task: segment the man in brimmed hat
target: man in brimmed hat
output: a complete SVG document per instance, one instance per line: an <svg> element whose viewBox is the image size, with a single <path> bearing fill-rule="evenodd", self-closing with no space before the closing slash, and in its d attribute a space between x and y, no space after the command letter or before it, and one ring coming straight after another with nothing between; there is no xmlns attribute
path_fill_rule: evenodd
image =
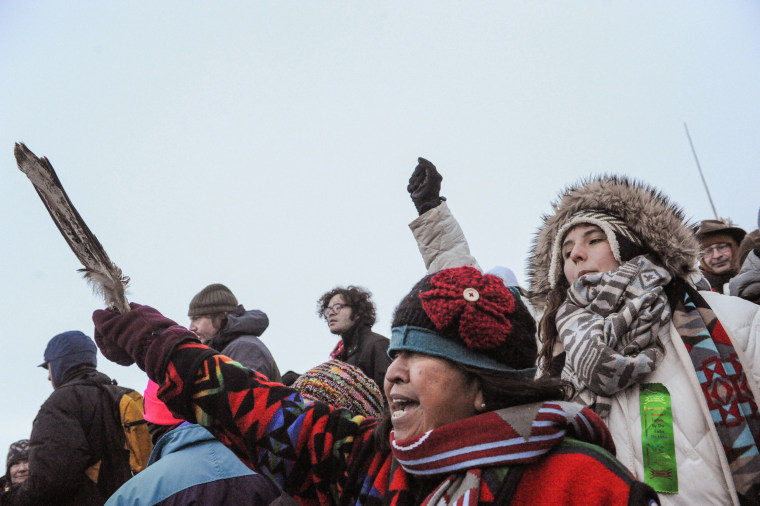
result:
<svg viewBox="0 0 760 506"><path fill-rule="evenodd" d="M729 294L727 285L731 278L737 274L740 266L738 262L738 247L747 233L743 229L733 226L730 221L720 220L702 220L696 234L701 246L700 259L700 268L703 274L710 284L713 291Z"/></svg>

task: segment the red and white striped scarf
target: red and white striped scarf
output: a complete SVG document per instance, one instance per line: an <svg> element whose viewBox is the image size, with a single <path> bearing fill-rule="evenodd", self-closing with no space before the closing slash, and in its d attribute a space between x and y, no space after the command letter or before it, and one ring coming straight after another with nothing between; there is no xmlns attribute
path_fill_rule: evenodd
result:
<svg viewBox="0 0 760 506"><path fill-rule="evenodd" d="M534 463L569 436L598 445L614 454L615 447L607 427L593 411L578 404L552 401L507 408L474 416L424 433L404 441L396 441L391 433L392 452L399 465L392 479L396 487L407 488L407 476L401 470L412 475L422 477L437 475L446 475L441 484L420 504L424 505L474 505L479 503L481 487L481 469L486 467Z"/></svg>

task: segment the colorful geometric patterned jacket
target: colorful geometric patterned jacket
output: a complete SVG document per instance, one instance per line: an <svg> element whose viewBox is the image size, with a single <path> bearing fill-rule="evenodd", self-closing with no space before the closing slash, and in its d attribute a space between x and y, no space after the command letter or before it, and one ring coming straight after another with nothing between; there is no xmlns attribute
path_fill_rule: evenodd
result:
<svg viewBox="0 0 760 506"><path fill-rule="evenodd" d="M166 375L158 395L173 411L206 427L246 463L267 476L303 504L379 505L383 504L418 505L451 473L438 474L421 479L406 472L379 438L387 441L388 433L376 430L379 423L318 402L305 402L295 390L274 383L197 343L187 341L175 347L166 364ZM544 457L526 466L483 466L478 470L477 505L504 504L498 497L512 469L520 469L522 476L511 495L513 504L555 504L559 503L610 504L658 504L656 496L650 488L634 480L629 472L601 447L562 436L553 443ZM596 415L584 408L580 412L596 432L591 439L604 441L613 452L606 429ZM527 419L528 427L534 431L541 424ZM160 361L160 357L147 357L149 362ZM584 428L575 437L587 435ZM505 431L515 433L508 424ZM456 504L467 504L463 499Z"/></svg>

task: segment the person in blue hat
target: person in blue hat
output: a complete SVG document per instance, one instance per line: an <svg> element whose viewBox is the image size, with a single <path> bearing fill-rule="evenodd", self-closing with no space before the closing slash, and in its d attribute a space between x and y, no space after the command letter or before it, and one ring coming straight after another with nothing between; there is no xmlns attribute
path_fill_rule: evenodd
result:
<svg viewBox="0 0 760 506"><path fill-rule="evenodd" d="M48 342L41 367L45 368L54 390L41 407L34 421L29 443L29 477L13 494L10 504L18 505L29 504L102 505L113 492L132 476L121 472L111 471L109 464L115 448L123 448L123 442L118 439L119 433L114 430L113 402L98 384L115 384L110 378L97 370L97 347L92 339L80 331L68 331L55 336Z"/></svg>

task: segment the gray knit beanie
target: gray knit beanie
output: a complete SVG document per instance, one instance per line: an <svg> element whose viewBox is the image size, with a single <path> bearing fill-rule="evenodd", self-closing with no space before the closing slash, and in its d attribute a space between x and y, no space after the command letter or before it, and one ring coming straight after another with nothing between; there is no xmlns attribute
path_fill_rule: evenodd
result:
<svg viewBox="0 0 760 506"><path fill-rule="evenodd" d="M234 311L238 306L237 300L233 293L223 284L216 283L207 286L194 296L190 303L189 307L188 316L193 317L203 316Z"/></svg>

